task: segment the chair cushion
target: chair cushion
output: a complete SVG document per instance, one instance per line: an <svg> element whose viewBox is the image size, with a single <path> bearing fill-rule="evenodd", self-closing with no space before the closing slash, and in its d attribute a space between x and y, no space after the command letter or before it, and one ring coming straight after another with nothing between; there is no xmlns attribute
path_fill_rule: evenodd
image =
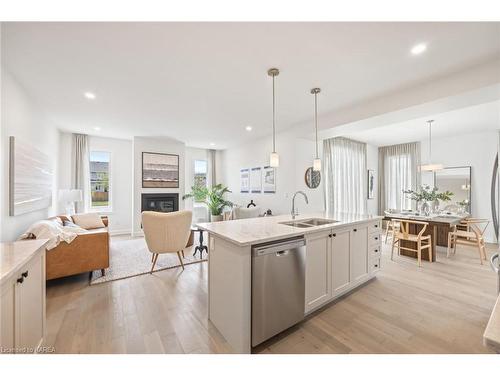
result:
<svg viewBox="0 0 500 375"><path fill-rule="evenodd" d="M71 217L74 223L75 224L80 227L89 230L89 229L104 228L105 226L99 214L95 213L86 213L84 214L80 214L74 215Z"/></svg>

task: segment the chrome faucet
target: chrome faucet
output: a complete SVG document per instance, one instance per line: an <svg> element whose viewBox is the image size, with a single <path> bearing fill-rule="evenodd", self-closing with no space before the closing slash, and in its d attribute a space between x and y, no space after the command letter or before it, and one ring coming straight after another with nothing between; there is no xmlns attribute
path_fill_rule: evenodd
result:
<svg viewBox="0 0 500 375"><path fill-rule="evenodd" d="M303 195L307 205L308 203L308 198L306 194L302 191L297 191L293 196L292 200L292 204L291 213L292 219L295 219L295 215L296 217L298 214L298 210L295 209L295 197L299 194Z"/></svg>

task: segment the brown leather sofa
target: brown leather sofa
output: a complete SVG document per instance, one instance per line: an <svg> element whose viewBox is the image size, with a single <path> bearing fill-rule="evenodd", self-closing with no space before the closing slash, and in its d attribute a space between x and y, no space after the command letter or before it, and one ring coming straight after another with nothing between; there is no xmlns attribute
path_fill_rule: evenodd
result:
<svg viewBox="0 0 500 375"><path fill-rule="evenodd" d="M46 251L46 279L49 280L81 273L85 272L89 272L100 269L103 275L109 266L109 242L108 217L101 217L106 227L96 229L88 230L88 233L80 234L69 244L65 242L61 242L56 248ZM55 220L73 220L65 216L58 216L50 219Z"/></svg>

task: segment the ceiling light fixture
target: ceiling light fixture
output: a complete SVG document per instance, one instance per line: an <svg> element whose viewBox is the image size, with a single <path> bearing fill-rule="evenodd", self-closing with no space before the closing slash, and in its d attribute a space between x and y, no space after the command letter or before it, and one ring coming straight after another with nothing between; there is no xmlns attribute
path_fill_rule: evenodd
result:
<svg viewBox="0 0 500 375"><path fill-rule="evenodd" d="M272 146L272 152L270 155L270 167L279 167L279 156L276 150L276 109L275 86L275 77L280 74L278 68L272 68L267 71L268 75L272 77L272 86L273 104L272 102L273 119L272 123L273 123Z"/></svg>
<svg viewBox="0 0 500 375"><path fill-rule="evenodd" d="M411 52L414 55L419 55L426 51L427 47L428 46L424 43L420 43L412 47Z"/></svg>
<svg viewBox="0 0 500 375"><path fill-rule="evenodd" d="M94 127L93 129L96 131L100 131L102 129L99 127Z"/></svg>
<svg viewBox="0 0 500 375"><path fill-rule="evenodd" d="M213 146L217 145L216 144L212 142L208 145Z"/></svg>
<svg viewBox="0 0 500 375"><path fill-rule="evenodd" d="M249 132L252 131L253 128L251 126L247 126L246 125L245 130Z"/></svg>
<svg viewBox="0 0 500 375"><path fill-rule="evenodd" d="M317 108L317 95L321 92L320 88L314 88L310 91L314 96L314 108L315 130L315 158L313 161L313 170L316 171L320 171L321 169L321 159L319 158L318 151L318 129Z"/></svg>
<svg viewBox="0 0 500 375"><path fill-rule="evenodd" d="M96 96L94 93L90 92L85 92L84 94L85 98L90 99L88 100L93 100L97 97Z"/></svg>
<svg viewBox="0 0 500 375"><path fill-rule="evenodd" d="M442 164L433 164L432 161L432 124L435 120L428 120L427 122L429 126L429 146L428 163L426 164L422 164L420 167L420 171L425 171L432 172L444 169Z"/></svg>

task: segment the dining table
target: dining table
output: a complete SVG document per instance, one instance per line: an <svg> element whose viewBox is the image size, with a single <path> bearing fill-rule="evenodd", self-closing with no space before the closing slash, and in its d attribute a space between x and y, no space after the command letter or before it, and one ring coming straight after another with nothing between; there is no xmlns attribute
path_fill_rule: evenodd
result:
<svg viewBox="0 0 500 375"><path fill-rule="evenodd" d="M432 261L436 261L436 246L448 247L448 233L453 230L456 225L460 224L460 222L470 216L469 214L457 214L446 213L423 215L413 211L405 211L401 212L384 212L384 220L406 220L426 222L428 225L423 235L431 235L432 248ZM411 234L417 234L422 229L420 225L416 224L409 224L409 230ZM401 255L416 258L418 253L412 251L401 249ZM416 249L416 243L414 242L401 240L401 246ZM422 249L422 260L426 260L429 261L429 253L427 249Z"/></svg>

